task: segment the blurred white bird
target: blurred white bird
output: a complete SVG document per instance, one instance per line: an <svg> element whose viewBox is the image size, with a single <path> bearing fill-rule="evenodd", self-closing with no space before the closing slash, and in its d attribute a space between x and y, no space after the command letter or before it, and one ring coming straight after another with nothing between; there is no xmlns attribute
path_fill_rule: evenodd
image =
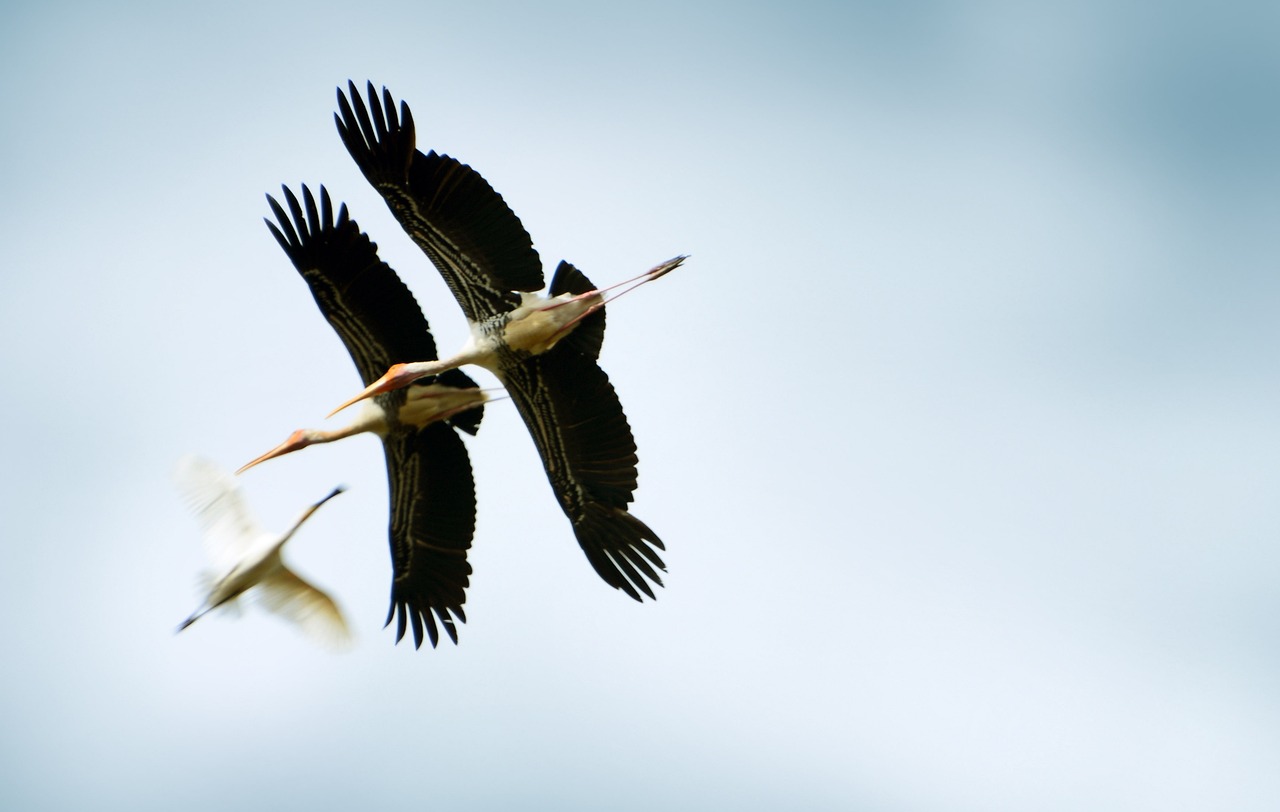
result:
<svg viewBox="0 0 1280 812"><path fill-rule="evenodd" d="M351 635L341 612L329 596L301 578L287 567L281 557L282 547L321 505L344 490L341 486L305 510L284 534L274 534L262 530L249 513L240 495L236 478L203 458L188 454L179 461L174 478L187 504L201 524L206 552L214 568L208 593L201 606L177 628L179 633L212 609L225 605L231 606L242 593L253 590L264 608L294 623L309 637L330 648L343 648L350 643Z"/></svg>

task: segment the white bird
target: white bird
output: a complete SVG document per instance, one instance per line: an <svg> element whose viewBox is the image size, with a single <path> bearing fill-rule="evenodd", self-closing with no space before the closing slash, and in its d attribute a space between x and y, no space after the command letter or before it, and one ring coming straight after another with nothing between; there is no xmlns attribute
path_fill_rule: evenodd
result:
<svg viewBox="0 0 1280 812"><path fill-rule="evenodd" d="M307 636L330 648L344 648L350 641L350 632L338 607L328 595L303 579L286 566L281 556L282 547L321 505L345 489L338 487L304 511L283 535L263 531L248 511L239 491L236 479L209 461L189 454L181 459L174 473L174 479L186 502L200 523L206 552L213 566L211 585L204 601L178 628L179 633L214 608L233 604L239 596L253 589L264 608L295 624Z"/></svg>

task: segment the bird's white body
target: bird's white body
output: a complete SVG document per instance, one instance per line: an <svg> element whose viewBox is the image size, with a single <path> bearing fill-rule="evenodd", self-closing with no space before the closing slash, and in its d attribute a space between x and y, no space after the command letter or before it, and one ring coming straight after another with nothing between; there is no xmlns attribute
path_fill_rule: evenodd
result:
<svg viewBox="0 0 1280 812"><path fill-rule="evenodd" d="M486 337L484 359L475 362L497 372L498 346L504 346L509 350L537 355L547 352L584 317L604 304L604 297L598 290L587 295L561 294L552 298L534 293L521 292L522 304L510 313L498 315L489 321L500 321L499 329L486 329L481 325L472 325L472 342L480 334Z"/></svg>
<svg viewBox="0 0 1280 812"><path fill-rule="evenodd" d="M456 414L482 405L489 400L488 394L480 389L461 388L435 383L425 385L413 385L408 388L406 399L397 416L397 420L401 424L417 427L423 427L431 423L449 418Z"/></svg>
<svg viewBox="0 0 1280 812"><path fill-rule="evenodd" d="M213 566L213 583L201 604L180 627L181 631L214 608L230 604L243 594L254 590L264 608L294 623L307 635L331 647L343 647L350 641L350 634L342 614L329 596L300 577L287 567L281 556L282 547L323 502L340 492L340 487L304 511L285 534L274 534L261 530L248 511L239 493L236 479L206 460L188 455L181 460L175 472L175 480L202 527L206 552Z"/></svg>
<svg viewBox="0 0 1280 812"><path fill-rule="evenodd" d="M280 571L286 569L279 552L281 540L278 535L264 534L250 542L248 555L229 571L221 575L213 585L204 603L211 607L233 600L251 588L278 575Z"/></svg>
<svg viewBox="0 0 1280 812"><path fill-rule="evenodd" d="M552 297L521 292L522 304L514 310L496 315L480 322L468 320L471 336L457 353L445 359L397 365L400 381L434 375L469 364L480 366L500 376L503 370L504 358L511 357L502 350L531 355L544 354L557 344L582 318L604 305L604 297L599 290L586 295L564 294ZM360 398L350 400L342 408Z"/></svg>

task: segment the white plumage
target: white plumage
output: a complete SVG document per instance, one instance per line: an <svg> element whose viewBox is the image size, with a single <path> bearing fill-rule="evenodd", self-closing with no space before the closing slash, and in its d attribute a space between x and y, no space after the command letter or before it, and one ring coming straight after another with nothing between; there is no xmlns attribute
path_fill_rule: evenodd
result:
<svg viewBox="0 0 1280 812"><path fill-rule="evenodd" d="M343 491L340 486L306 509L284 534L274 534L261 530L241 498L236 478L205 459L189 454L181 459L173 476L188 507L200 523L206 553L213 568L210 588L203 602L178 628L179 633L212 609L231 604L241 595L252 590L264 608L290 621L309 637L330 648L343 648L350 644L351 635L341 612L333 600L323 591L310 584L288 568L281 557L282 547L306 520L325 502Z"/></svg>

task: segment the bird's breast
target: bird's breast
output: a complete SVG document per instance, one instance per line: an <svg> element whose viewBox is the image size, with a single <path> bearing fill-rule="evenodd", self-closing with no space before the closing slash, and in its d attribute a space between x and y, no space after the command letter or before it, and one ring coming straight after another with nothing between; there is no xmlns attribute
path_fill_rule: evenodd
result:
<svg viewBox="0 0 1280 812"><path fill-rule="evenodd" d="M549 299L529 297L521 306L511 313L501 338L509 349L535 355L545 353L572 331L587 313L603 300L599 294L579 298L569 293Z"/></svg>

